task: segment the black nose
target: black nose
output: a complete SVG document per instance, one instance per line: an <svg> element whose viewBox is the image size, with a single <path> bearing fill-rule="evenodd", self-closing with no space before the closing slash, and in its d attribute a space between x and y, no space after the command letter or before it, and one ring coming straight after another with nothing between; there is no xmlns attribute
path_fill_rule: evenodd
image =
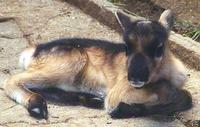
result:
<svg viewBox="0 0 200 127"><path fill-rule="evenodd" d="M128 69L128 80L130 81L139 82L137 81L142 82L147 82L149 77L149 73L148 62L142 54L136 54L138 55L134 55L136 56L132 59Z"/></svg>
<svg viewBox="0 0 200 127"><path fill-rule="evenodd" d="M147 82L148 81L149 73L148 68L144 68L142 69L134 69L132 75L131 74L130 78L131 81L140 82Z"/></svg>
<svg viewBox="0 0 200 127"><path fill-rule="evenodd" d="M146 82L146 81L132 77L128 79L129 81L137 83L138 82Z"/></svg>

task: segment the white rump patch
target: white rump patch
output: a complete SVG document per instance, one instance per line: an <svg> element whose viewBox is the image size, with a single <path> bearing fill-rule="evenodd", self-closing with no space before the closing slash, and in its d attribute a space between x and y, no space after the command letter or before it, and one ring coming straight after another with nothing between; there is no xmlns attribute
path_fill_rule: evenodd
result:
<svg viewBox="0 0 200 127"><path fill-rule="evenodd" d="M35 51L35 48L29 48L25 50L20 54L19 62L19 66L23 69L25 70L25 68L26 70L29 65L32 59L32 57Z"/></svg>

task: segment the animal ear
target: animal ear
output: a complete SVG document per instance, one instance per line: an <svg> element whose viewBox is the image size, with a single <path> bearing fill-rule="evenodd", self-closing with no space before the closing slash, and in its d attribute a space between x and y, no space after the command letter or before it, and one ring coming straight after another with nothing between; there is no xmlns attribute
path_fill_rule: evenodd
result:
<svg viewBox="0 0 200 127"><path fill-rule="evenodd" d="M122 12L118 11L116 12L115 13L116 17L119 23L123 30L124 31L130 26L131 22L131 18L126 14Z"/></svg>
<svg viewBox="0 0 200 127"><path fill-rule="evenodd" d="M175 15L174 14L171 10L165 10L161 15L159 19L159 21L169 32L174 24Z"/></svg>

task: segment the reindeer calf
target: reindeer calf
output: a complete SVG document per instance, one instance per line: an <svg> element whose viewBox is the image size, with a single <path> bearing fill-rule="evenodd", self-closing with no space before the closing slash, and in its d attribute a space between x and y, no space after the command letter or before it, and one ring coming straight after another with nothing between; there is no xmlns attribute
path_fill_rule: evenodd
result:
<svg viewBox="0 0 200 127"><path fill-rule="evenodd" d="M29 48L22 52L20 59L20 65L26 71L12 76L4 83L5 92L9 97L27 108L29 113L34 117L47 119L48 115L46 102L42 96L30 90L31 88L42 89L54 87L65 91L82 92L96 95L102 98L105 98L105 109L113 118L117 118L137 116L143 116L151 114L166 114L184 110L191 107L192 101L190 94L186 91L181 89L185 83L186 77L182 63L172 55L168 48L168 40L170 29L172 26L174 17L171 11L167 10L161 15L159 21L144 20L132 21L131 17L121 12L117 12L116 16L124 32L124 40L125 44L117 44L102 40L82 39L76 38L56 40L45 44L40 44L34 47Z"/></svg>

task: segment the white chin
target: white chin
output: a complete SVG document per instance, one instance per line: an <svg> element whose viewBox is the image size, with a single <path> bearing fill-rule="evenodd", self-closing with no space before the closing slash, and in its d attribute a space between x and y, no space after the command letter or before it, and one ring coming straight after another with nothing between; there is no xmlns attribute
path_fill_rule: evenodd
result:
<svg viewBox="0 0 200 127"><path fill-rule="evenodd" d="M130 85L136 88L140 88L144 86L145 84L145 82L130 82Z"/></svg>

